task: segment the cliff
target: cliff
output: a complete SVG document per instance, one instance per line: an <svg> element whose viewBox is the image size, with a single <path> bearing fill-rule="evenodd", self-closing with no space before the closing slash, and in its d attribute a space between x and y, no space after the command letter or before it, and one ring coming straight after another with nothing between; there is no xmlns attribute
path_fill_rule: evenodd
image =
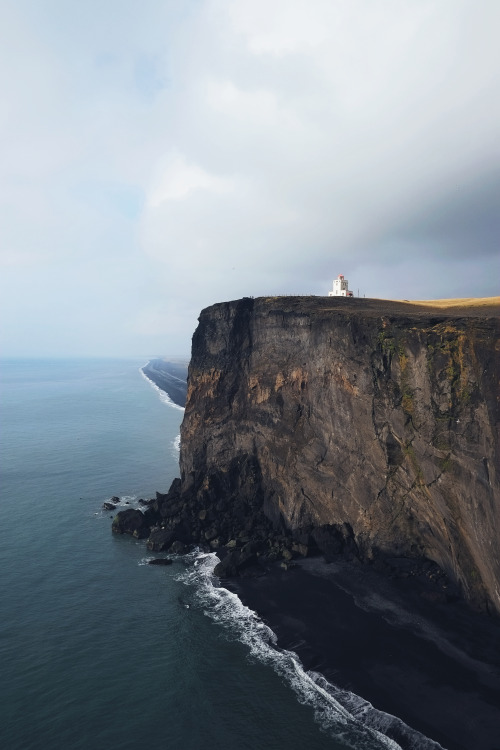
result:
<svg viewBox="0 0 500 750"><path fill-rule="evenodd" d="M500 612L500 574L499 399L499 304L445 309L387 301L316 297L247 299L215 305L202 311L193 340L185 415L181 430L180 479L168 501L169 511L157 504L163 527L191 522L191 532L168 538L205 539L215 548L240 548L240 563L256 553L272 529L279 541L267 540L269 556L283 554L284 560L319 549L327 553L346 551L363 561L383 566L397 560L434 561L427 575L439 577L438 565L474 606Z"/></svg>

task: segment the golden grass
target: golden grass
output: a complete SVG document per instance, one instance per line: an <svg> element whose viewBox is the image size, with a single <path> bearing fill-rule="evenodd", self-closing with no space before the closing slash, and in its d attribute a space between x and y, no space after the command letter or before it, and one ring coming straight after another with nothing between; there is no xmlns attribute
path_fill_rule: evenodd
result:
<svg viewBox="0 0 500 750"><path fill-rule="evenodd" d="M495 297L477 298L460 298L448 299L426 300L396 300L396 301L414 305L425 306L440 308L463 307L483 307L500 305L500 296Z"/></svg>

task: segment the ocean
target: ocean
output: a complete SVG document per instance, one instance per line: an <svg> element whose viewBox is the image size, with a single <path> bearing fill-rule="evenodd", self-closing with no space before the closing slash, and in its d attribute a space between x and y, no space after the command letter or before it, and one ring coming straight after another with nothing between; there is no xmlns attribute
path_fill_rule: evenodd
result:
<svg viewBox="0 0 500 750"><path fill-rule="evenodd" d="M183 412L141 374L142 360L2 360L1 365L1 488L0 747L10 750L78 750L137 750L152 746L167 750L190 750L219 747L258 750L344 750L397 750L398 745L374 730L339 705L319 676L305 672L295 654L276 649L274 633L211 575L216 558L196 551L165 567L149 566L145 542L111 534L111 512L103 510L103 503L115 494L121 498L120 507L138 507L139 499L153 497L156 490L165 492L178 472L179 430Z"/></svg>

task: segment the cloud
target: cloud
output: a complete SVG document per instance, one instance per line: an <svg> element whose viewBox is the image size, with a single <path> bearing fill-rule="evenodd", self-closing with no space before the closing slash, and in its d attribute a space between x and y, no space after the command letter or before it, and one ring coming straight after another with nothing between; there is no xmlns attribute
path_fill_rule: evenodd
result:
<svg viewBox="0 0 500 750"><path fill-rule="evenodd" d="M179 105L188 104L178 117L189 124L189 141L181 140L185 157L198 163L198 169L217 166L223 179L238 179L258 237L261 223L267 224L269 211L263 213L261 197L265 193L266 202L280 207L279 215L294 215L303 232L302 242L331 234L355 249L406 214L420 211L422 204L442 201L458 184L489 177L499 115L493 94L495 79L484 56L475 61L476 77L466 68L471 62L464 48L467 66L460 59L460 44L467 18L467 7L448 4L438 13L431 3L389 4L392 16L382 9L387 3L313 4L316 25L323 33L314 35L304 19L311 16L311 4L296 4L293 24L284 7L277 3L266 28L264 5L231 4L228 27L247 40L245 51L224 47L215 54L214 75L207 74L208 41L204 43L198 57L191 61L191 79ZM297 65L297 56L308 72L307 84L301 80L290 95L287 71ZM222 195L210 211L220 211L220 234L225 235L227 196ZM220 42L208 9L204 26L207 38ZM262 58L268 54L272 76L263 85ZM231 80L214 76L218 68L235 71ZM195 122L191 116L193 96L199 112ZM279 51L281 69L277 73L274 60ZM197 226L198 209L193 205L193 225ZM255 42L263 36L273 40L267 44ZM225 5L219 3L216 10L223 15ZM258 57L253 78L249 72ZM477 80L481 81L482 94L479 98ZM474 146L471 150L471 135L476 133Z"/></svg>
<svg viewBox="0 0 500 750"><path fill-rule="evenodd" d="M18 251L5 246L0 249L0 267L4 268L21 267L31 267L39 261L39 258L37 254L32 252L22 250Z"/></svg>
<svg viewBox="0 0 500 750"><path fill-rule="evenodd" d="M193 191L200 191L220 193L224 194L231 190L232 185L231 181L210 174L195 164L188 164L182 155L174 153L167 160L167 164L159 171L158 184L152 189L149 199L149 204L153 209L168 201L176 201L184 199Z"/></svg>
<svg viewBox="0 0 500 750"><path fill-rule="evenodd" d="M270 293L326 293L334 276L343 271L354 289L369 296L448 297L472 295L496 294L498 243L500 64L496 34L500 21L500 6L493 0L406 0L253 0L200 0L181 4L161 0L89 2L77 7L59 0L3 4L0 37L6 65L2 68L0 111L2 174L0 181L0 249L10 266L3 303L13 327L5 346L14 347L22 308L13 289L28 289L41 327L53 326L50 345L78 350L57 321L61 287L69 287L80 308L66 304L66 322L79 330L87 351L127 351L186 350L200 308L223 299ZM28 325L18 337L29 347ZM43 267L43 285L35 281ZM45 334L36 335L42 349Z"/></svg>
<svg viewBox="0 0 500 750"><path fill-rule="evenodd" d="M481 175L480 179L460 181L450 187L440 199L414 210L407 224L403 224L397 236L434 248L439 247L441 255L448 258L465 259L473 257L476 263L499 260L500 216L498 209L500 202L500 171L493 174Z"/></svg>

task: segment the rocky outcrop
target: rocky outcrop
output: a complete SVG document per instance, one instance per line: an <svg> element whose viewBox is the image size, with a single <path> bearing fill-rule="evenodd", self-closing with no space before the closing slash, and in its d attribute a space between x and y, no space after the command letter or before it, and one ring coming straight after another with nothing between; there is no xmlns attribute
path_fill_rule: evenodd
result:
<svg viewBox="0 0 500 750"><path fill-rule="evenodd" d="M109 510L113 511L116 509L116 505L120 502L120 498L116 496L112 496L109 501L105 501L102 506L104 510Z"/></svg>
<svg viewBox="0 0 500 750"><path fill-rule="evenodd" d="M132 509L127 509L118 513L113 520L112 529L113 533L120 534L129 534L139 539L148 537L150 533L150 520L140 510Z"/></svg>
<svg viewBox="0 0 500 750"><path fill-rule="evenodd" d="M215 305L202 312L193 339L186 408L181 434L180 477L177 500L164 506L176 506L179 541L203 537L213 550L222 547L234 558L225 564L229 573L264 550L285 559L319 550L344 551L365 561L390 566L394 560L436 563L475 606L500 611L500 508L498 418L499 329L498 306L442 310L388 301L308 297L247 299Z"/></svg>
<svg viewBox="0 0 500 750"><path fill-rule="evenodd" d="M149 565L162 566L167 566L172 564L173 560L170 558L156 558L154 559L147 560Z"/></svg>

